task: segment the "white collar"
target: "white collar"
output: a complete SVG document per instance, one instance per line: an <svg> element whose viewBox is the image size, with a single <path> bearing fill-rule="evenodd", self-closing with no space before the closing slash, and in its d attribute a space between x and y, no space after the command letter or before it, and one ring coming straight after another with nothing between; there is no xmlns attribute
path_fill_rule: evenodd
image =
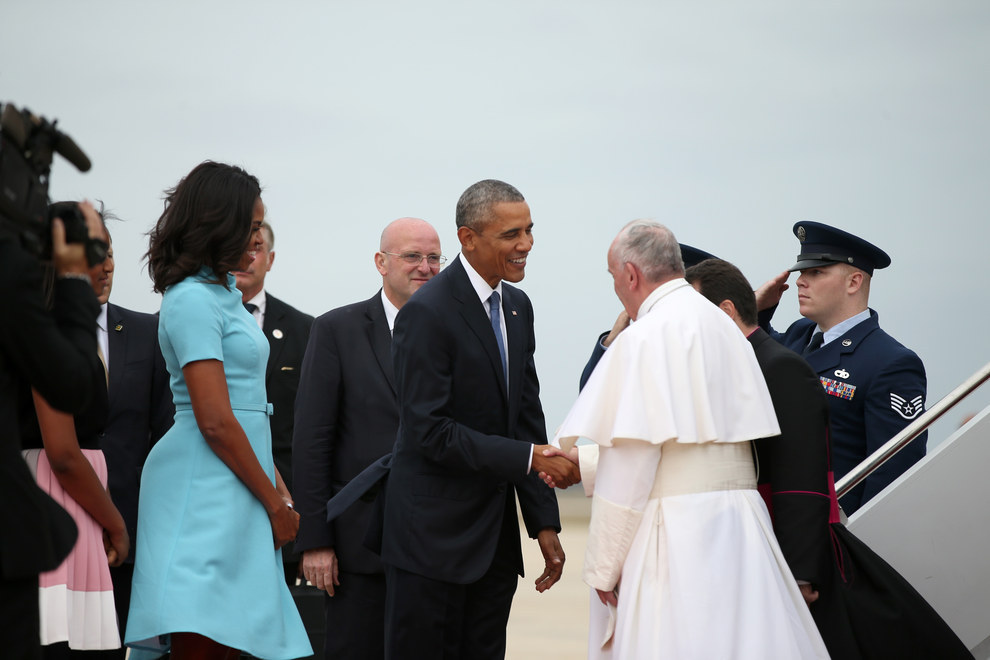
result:
<svg viewBox="0 0 990 660"><path fill-rule="evenodd" d="M828 330L823 332L823 345L828 343L840 337L857 325L869 319L871 315L869 308L837 324ZM821 331L820 327L816 326L816 331Z"/></svg>
<svg viewBox="0 0 990 660"><path fill-rule="evenodd" d="M100 312L96 319L97 327L105 333L108 332L108 303L103 303L100 307Z"/></svg>
<svg viewBox="0 0 990 660"><path fill-rule="evenodd" d="M256 296L245 302L245 304L253 304L257 307L257 311L263 318L266 311L266 295L265 290L263 287Z"/></svg>
<svg viewBox="0 0 990 660"><path fill-rule="evenodd" d="M665 282L652 291L642 303L637 313L637 320L640 319L650 311L655 305L661 299L670 293L685 286L692 286L682 277Z"/></svg>
<svg viewBox="0 0 990 660"><path fill-rule="evenodd" d="M399 311L399 309L390 301L385 293L384 288L382 288L380 292L380 297L383 305L387 323L391 333L393 330L396 317Z"/></svg>
<svg viewBox="0 0 990 660"><path fill-rule="evenodd" d="M457 259L461 260L470 282L479 298L482 303L487 303L493 291L498 292L500 300L503 298L502 285L501 279L498 283L495 288L492 288L473 267L467 259L462 259L462 255L458 254Z"/></svg>

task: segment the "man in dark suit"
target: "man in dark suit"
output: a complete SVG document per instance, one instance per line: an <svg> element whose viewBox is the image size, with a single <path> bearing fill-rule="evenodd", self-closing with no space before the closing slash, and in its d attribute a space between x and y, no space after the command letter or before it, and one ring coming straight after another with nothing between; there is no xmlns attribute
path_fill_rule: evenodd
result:
<svg viewBox="0 0 990 660"><path fill-rule="evenodd" d="M438 272L444 260L437 231L424 220L403 217L390 223L381 234L380 249L373 258L382 278L382 288L370 299L329 311L315 320L304 359L297 402L293 449L293 476L295 503L301 517L295 548L302 553L302 571L307 580L326 592L326 625L325 658L384 658L385 579L380 557L362 545L373 513L374 491L363 497L332 523L327 523L326 501L372 462L392 451L399 422L391 356L392 328L397 314L412 295Z"/></svg>
<svg viewBox="0 0 990 660"><path fill-rule="evenodd" d="M270 352L266 370L266 386L268 398L274 410L270 418L273 454L277 474L291 494L292 490L292 444L294 409L303 355L306 347L313 318L269 294L264 287L266 275L271 270L275 257L273 232L269 222L262 224L262 246L256 253L254 260L248 270L235 272L236 281L246 308L253 314L269 343ZM299 567L298 559L290 546L283 548L284 564L286 579L290 586L295 584Z"/></svg>
<svg viewBox="0 0 990 660"><path fill-rule="evenodd" d="M468 188L458 201L455 221L462 254L405 304L395 322L392 350L399 415L399 430L385 495L382 553L387 582L386 617L386 658L454 657L459 658L503 658L506 624L522 563L515 492L518 497L529 536L538 539L547 566L535 583L541 592L559 580L565 558L557 537L560 527L555 495L539 480L537 472L551 472L558 483L570 484L578 479L576 467L563 457L545 457L546 431L534 361L535 343L532 306L526 294L506 283L522 281L533 241L530 209L518 190L500 181L484 180Z"/></svg>
<svg viewBox="0 0 990 660"><path fill-rule="evenodd" d="M38 574L56 568L70 552L76 540L76 527L70 516L38 487L22 457L17 403L28 387L34 387L53 407L68 413L81 412L90 401L95 374L102 371L97 355L94 321L99 308L91 284L83 244L67 245L61 220L53 228L53 263L56 275L51 311L47 307L42 292L43 275L36 258L23 247L20 237L0 222L0 295L11 312L0 315L0 449L0 587L0 644L4 657L32 659L41 657L38 599ZM103 235L98 214L86 203L82 207L91 238Z"/></svg>
<svg viewBox="0 0 990 660"><path fill-rule="evenodd" d="M873 270L887 267L891 260L883 250L856 236L821 223L800 221L792 228L802 245L796 264L765 284L756 292L760 326L787 347L803 355L820 378L829 400L835 476L840 479L915 419L924 409L927 376L921 358L879 328L877 313L868 307ZM841 505L848 515L854 512L925 455L927 435L926 431L841 499ZM789 272L800 271L796 284L802 317L782 333L775 332L769 323L784 290Z"/></svg>
<svg viewBox="0 0 990 660"><path fill-rule="evenodd" d="M112 290L114 270L113 247L111 241L103 269L106 284L103 293L98 299L102 306L97 321L97 338L104 356L108 377L109 414L106 427L100 435L100 446L106 458L108 474L108 488L111 498L124 519L133 547L136 547L138 498L141 474L145 460L151 448L171 426L174 413L168 373L158 343L158 315L131 311L108 302ZM121 630L125 630L134 566L132 552L121 565L111 568L115 605ZM124 658L126 648L101 652L101 657Z"/></svg>

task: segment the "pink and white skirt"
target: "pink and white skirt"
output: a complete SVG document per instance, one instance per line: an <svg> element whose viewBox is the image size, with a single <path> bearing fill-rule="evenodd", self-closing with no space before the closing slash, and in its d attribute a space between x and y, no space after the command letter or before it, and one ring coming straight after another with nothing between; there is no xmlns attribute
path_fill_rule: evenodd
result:
<svg viewBox="0 0 990 660"><path fill-rule="evenodd" d="M103 541L103 530L100 524L63 490L52 470L46 453L40 449L32 449L22 452L41 489L47 493L73 517L78 529L78 539L75 546L63 563L53 570L39 575L39 593L41 645L67 641L70 649L87 650L113 649L121 647L109 567ZM81 449L83 454L92 466L103 486L107 485L107 468L105 458L101 450Z"/></svg>

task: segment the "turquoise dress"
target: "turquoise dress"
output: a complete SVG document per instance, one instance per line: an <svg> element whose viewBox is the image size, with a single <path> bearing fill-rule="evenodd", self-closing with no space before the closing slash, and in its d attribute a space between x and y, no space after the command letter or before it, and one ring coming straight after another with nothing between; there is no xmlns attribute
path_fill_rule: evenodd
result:
<svg viewBox="0 0 990 660"><path fill-rule="evenodd" d="M270 521L261 503L205 442L194 417L181 368L194 360L222 360L232 408L264 470L275 484L265 380L269 344L251 314L244 309L233 275L227 277L228 288L207 282L212 273L206 269L168 288L161 303L159 341L167 365L176 411L174 425L149 453L141 479L135 568L125 643L141 647L144 641L172 632L195 632L259 658L274 660L296 658L313 653L305 630L284 579L281 550L275 550Z"/></svg>

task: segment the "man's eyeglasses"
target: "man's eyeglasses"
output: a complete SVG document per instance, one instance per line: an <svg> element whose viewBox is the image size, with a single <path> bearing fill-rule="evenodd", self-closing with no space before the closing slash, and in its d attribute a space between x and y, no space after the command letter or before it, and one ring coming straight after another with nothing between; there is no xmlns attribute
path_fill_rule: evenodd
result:
<svg viewBox="0 0 990 660"><path fill-rule="evenodd" d="M442 255L431 254L425 255L418 253L395 253L380 251L384 254L397 257L410 266L419 266L425 258L430 267L441 267L446 261L446 257Z"/></svg>

